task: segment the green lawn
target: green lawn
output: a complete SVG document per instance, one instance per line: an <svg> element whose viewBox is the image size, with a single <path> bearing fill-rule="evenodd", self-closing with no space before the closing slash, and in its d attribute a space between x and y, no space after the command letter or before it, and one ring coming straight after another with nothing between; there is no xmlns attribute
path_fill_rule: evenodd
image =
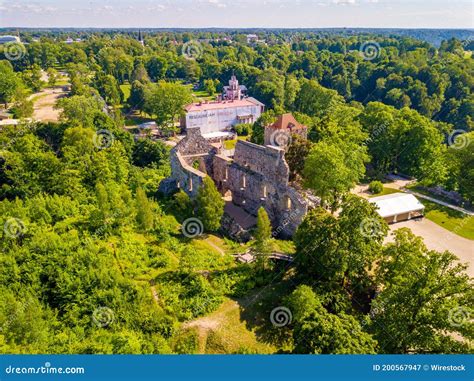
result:
<svg viewBox="0 0 474 381"><path fill-rule="evenodd" d="M275 353L280 350L287 352L291 351L293 345L289 329L285 327L281 328L272 327L269 317L273 307L282 305L282 298L292 291L293 285L283 281L251 292L245 297L236 299L225 297L224 301L218 309L210 314L187 323L182 327L186 330L195 330L199 339L199 348L198 353L205 354L245 353L250 354L258 353L263 354Z"/></svg>
<svg viewBox="0 0 474 381"><path fill-rule="evenodd" d="M224 148L228 150L234 149L237 142L237 139L232 139L234 140L225 140L224 143Z"/></svg>
<svg viewBox="0 0 474 381"><path fill-rule="evenodd" d="M237 139L227 140L224 141L224 148L229 150L230 149L234 149L236 144L238 140L242 140L246 141L249 137L250 136L238 136Z"/></svg>
<svg viewBox="0 0 474 381"><path fill-rule="evenodd" d="M376 197L380 196L385 195L396 193L401 193L400 190L388 187L384 187L382 191L382 192L375 194L370 195L369 198Z"/></svg>
<svg viewBox="0 0 474 381"><path fill-rule="evenodd" d="M61 79L57 81L56 80L55 86L65 86L70 84L69 80L67 79Z"/></svg>
<svg viewBox="0 0 474 381"><path fill-rule="evenodd" d="M46 97L49 94L44 93L43 94L39 94L32 97L31 100L34 103L41 99L42 98Z"/></svg>
<svg viewBox="0 0 474 381"><path fill-rule="evenodd" d="M130 96L131 90L131 85L129 84L123 84L119 86L124 96L124 100L123 98L124 103L127 102L127 101Z"/></svg>
<svg viewBox="0 0 474 381"><path fill-rule="evenodd" d="M203 90L195 90L194 92L193 90L193 95L198 98L206 100L213 100L215 97L215 95L210 95L207 91Z"/></svg>
<svg viewBox="0 0 474 381"><path fill-rule="evenodd" d="M137 116L131 115L127 115L124 120L125 126L135 126L144 123L149 122L154 120L148 117Z"/></svg>
<svg viewBox="0 0 474 381"><path fill-rule="evenodd" d="M468 239L474 240L474 216L469 216L446 207L421 198L420 200L425 206L425 217L446 229L458 235Z"/></svg>

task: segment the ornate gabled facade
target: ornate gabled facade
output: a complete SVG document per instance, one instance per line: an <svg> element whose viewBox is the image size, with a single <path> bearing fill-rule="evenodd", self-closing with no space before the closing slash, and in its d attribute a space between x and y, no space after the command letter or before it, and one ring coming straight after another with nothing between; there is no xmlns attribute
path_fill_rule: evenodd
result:
<svg viewBox="0 0 474 381"><path fill-rule="evenodd" d="M239 85L239 82L234 74L232 74L231 78L229 81L229 85L223 87L223 93L222 95L224 100L241 100L244 95L245 97L247 90L246 86L242 85Z"/></svg>

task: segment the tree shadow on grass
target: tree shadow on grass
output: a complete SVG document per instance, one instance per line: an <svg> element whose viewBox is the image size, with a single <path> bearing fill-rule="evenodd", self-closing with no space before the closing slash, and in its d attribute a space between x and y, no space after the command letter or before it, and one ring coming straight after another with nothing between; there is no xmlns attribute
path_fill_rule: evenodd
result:
<svg viewBox="0 0 474 381"><path fill-rule="evenodd" d="M234 299L239 304L241 321L245 322L247 329L254 332L258 341L272 345L279 348L287 348L291 347L291 313L281 315L281 321L277 316L272 315L272 311L278 312L284 305L283 299L292 292L295 286L290 280L284 280L255 290L244 297ZM282 349L278 353L284 353L286 352ZM281 322L282 326L279 326Z"/></svg>

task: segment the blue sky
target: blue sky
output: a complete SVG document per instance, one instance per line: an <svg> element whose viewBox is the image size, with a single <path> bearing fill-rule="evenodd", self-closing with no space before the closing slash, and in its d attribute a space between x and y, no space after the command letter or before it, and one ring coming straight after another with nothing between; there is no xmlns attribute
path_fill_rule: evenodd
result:
<svg viewBox="0 0 474 381"><path fill-rule="evenodd" d="M232 28L243 27L382 27L417 28L474 28L473 0L467 0L173 0L48 0L0 0L0 27L12 26L35 27L228 27Z"/></svg>

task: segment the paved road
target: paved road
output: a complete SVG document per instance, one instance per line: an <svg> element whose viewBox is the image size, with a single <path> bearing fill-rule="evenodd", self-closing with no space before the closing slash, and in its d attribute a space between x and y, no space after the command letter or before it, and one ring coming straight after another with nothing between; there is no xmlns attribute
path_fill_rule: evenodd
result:
<svg viewBox="0 0 474 381"><path fill-rule="evenodd" d="M429 249L439 251L441 252L447 250L456 255L460 260L460 262L469 264L467 271L469 276L474 277L474 241L459 236L441 227L428 219L425 218L421 220L413 220L405 221L390 225L390 230L393 231L403 227L407 227L411 229L414 234L423 238L426 245ZM387 243L393 241L391 234L386 240Z"/></svg>

